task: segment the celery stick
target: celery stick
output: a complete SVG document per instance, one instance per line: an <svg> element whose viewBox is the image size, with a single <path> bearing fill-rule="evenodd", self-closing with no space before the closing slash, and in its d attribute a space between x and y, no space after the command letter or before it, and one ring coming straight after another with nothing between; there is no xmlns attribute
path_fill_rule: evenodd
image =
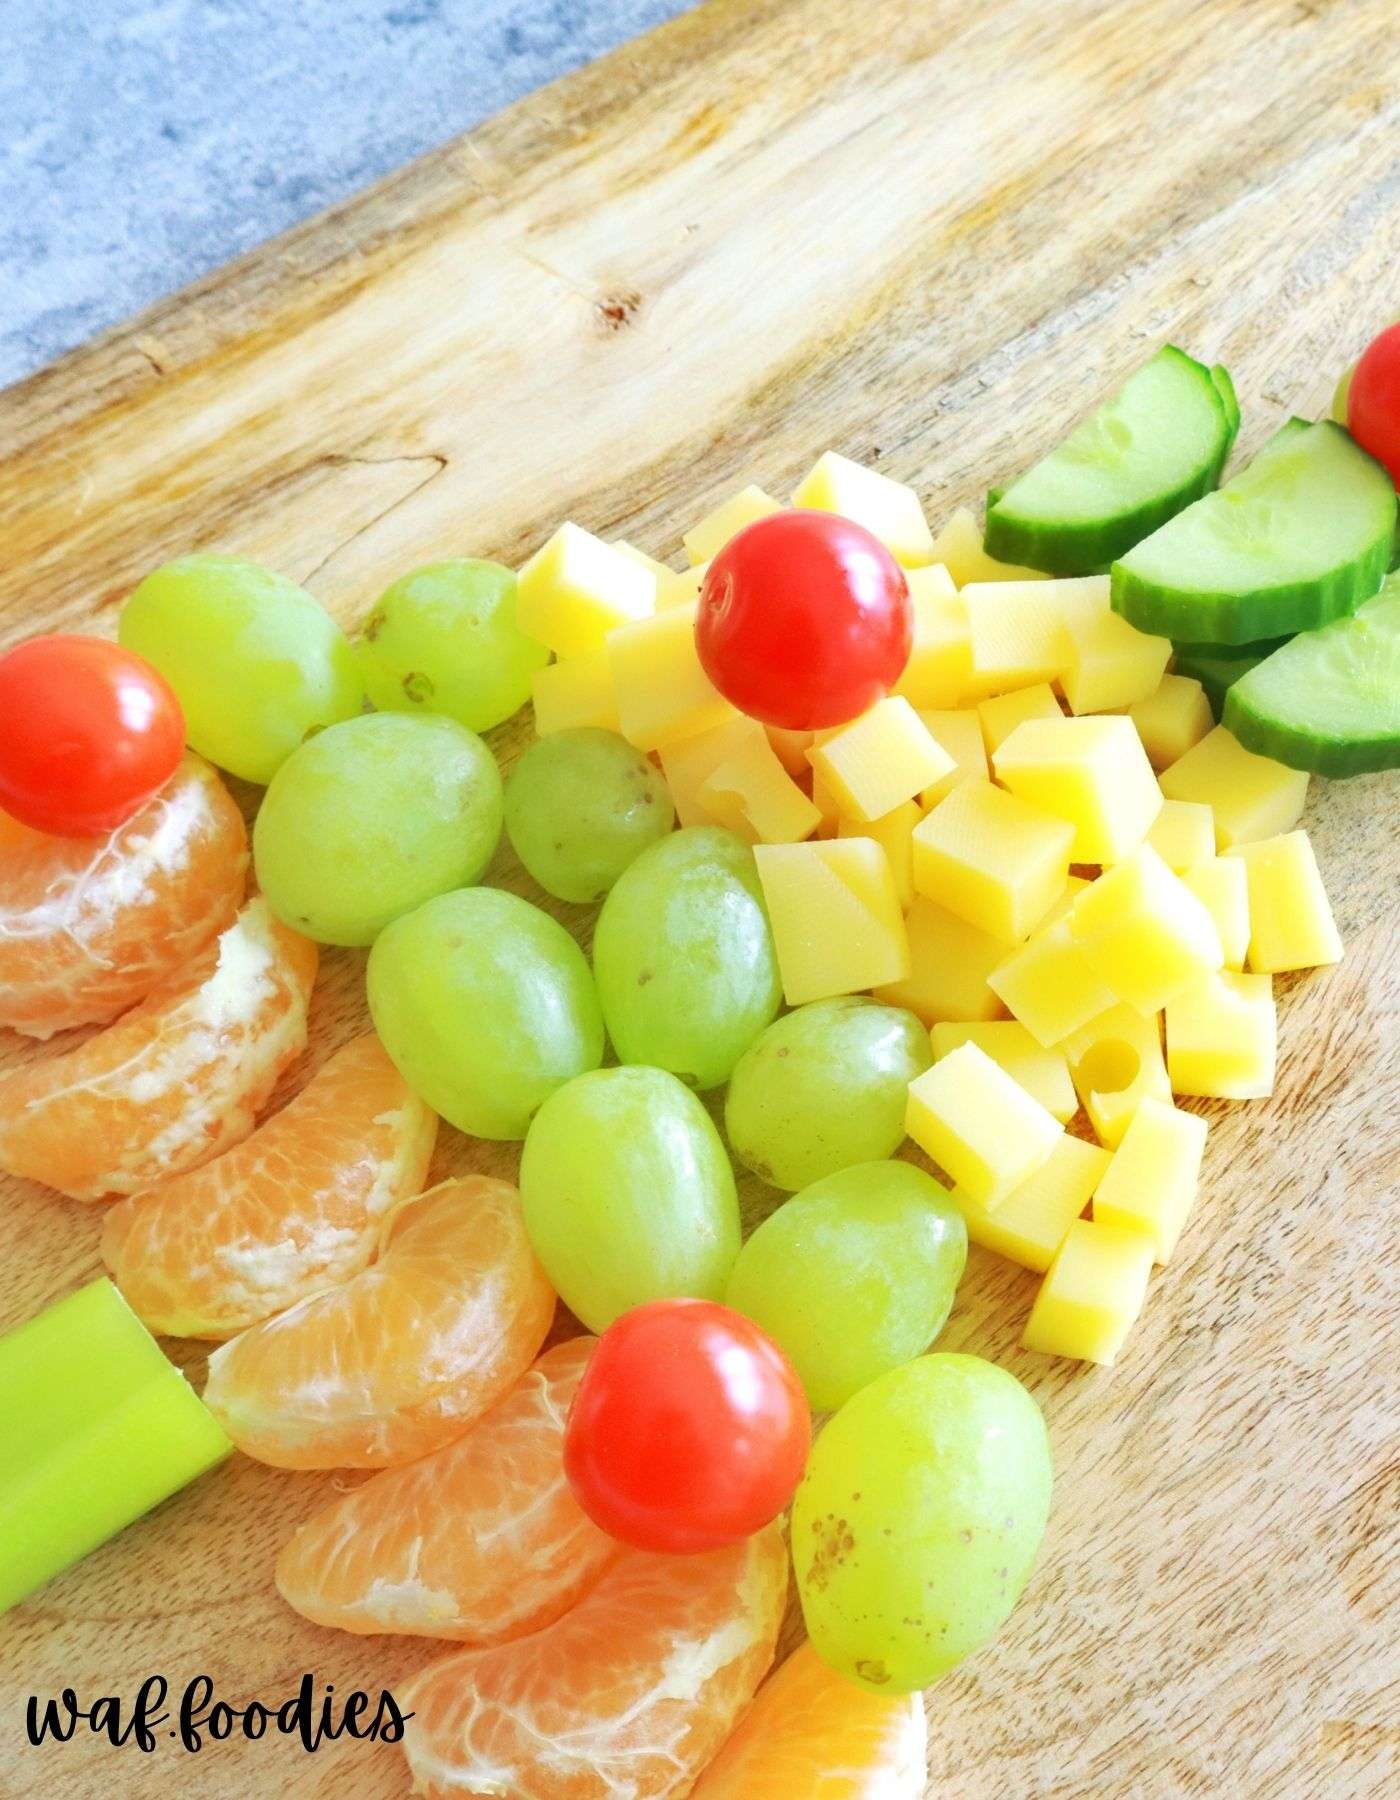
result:
<svg viewBox="0 0 1400 1800"><path fill-rule="evenodd" d="M210 1413L108 1279L91 1282L0 1339L0 1613L223 1458L233 1448Z"/></svg>

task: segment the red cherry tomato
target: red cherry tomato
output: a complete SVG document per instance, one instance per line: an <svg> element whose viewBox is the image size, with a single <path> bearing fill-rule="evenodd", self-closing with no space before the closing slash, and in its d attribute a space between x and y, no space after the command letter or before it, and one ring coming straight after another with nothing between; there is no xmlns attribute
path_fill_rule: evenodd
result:
<svg viewBox="0 0 1400 1800"><path fill-rule="evenodd" d="M104 835L124 822L170 778L185 748L185 725L179 702L166 682L145 660L107 640L75 635L34 637L0 657L0 808L25 824L52 835L79 837Z"/></svg>
<svg viewBox="0 0 1400 1800"><path fill-rule="evenodd" d="M845 723L878 702L901 675L912 647L912 610L905 575L889 551L864 527L831 513L787 509L758 520L737 534L713 559L702 586L695 635L700 659L711 681L738 709L771 726L810 731Z"/></svg>
<svg viewBox="0 0 1400 1800"><path fill-rule="evenodd" d="M775 1517L791 1499L804 1468L810 1442L810 1413L800 1382L784 1354L756 1324L722 1305L692 1298L646 1303L624 1314L604 1331L586 1369L567 1422L564 1450L565 1472L579 1504L602 1530L636 1548L673 1553L694 1553L742 1540Z"/></svg>
<svg viewBox="0 0 1400 1800"><path fill-rule="evenodd" d="M1366 349L1354 370L1347 403L1348 428L1358 444L1384 465L1400 487L1400 322L1381 332Z"/></svg>

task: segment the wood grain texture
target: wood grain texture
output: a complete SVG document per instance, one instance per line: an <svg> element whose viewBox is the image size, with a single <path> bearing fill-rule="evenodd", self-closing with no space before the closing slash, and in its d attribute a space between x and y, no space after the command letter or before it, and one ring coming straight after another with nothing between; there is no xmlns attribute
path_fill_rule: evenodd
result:
<svg viewBox="0 0 1400 1800"><path fill-rule="evenodd" d="M871 0L713 1L56 366L0 399L0 643L48 626L110 631L117 603L150 565L192 546L240 550L298 575L350 626L392 574L438 554L524 555L564 516L670 556L684 527L743 479L786 493L818 451L832 445L917 484L935 518L1042 451L1166 337L1231 366L1244 400L1246 454L1289 412L1323 409L1336 371L1394 308L1400 249L1400 47L1390 0ZM1047 1408L1059 1473L1052 1531L1026 1596L999 1643L930 1692L930 1795L1359 1796L1394 1791L1400 1748L1396 1642L1397 1255L1389 1208L1399 1175L1395 788L1369 780L1315 788L1307 814L1349 951L1338 970L1283 982L1281 1080L1272 1102L1216 1110L1201 1206L1116 1371L1052 1363L1016 1348L1035 1278L976 1251L944 1342L1003 1360ZM399 1752L340 1742L311 1757L280 1739L140 1754L85 1742L27 1750L20 1715L28 1692L133 1693L144 1675L209 1673L225 1699L284 1698L308 1668L341 1690L387 1684L424 1661L425 1647L320 1632L284 1609L270 1583L276 1548L341 1478L282 1475L237 1459L0 1622L0 1794L387 1797L407 1790ZM97 1214L12 1182L0 1188L1 1326L18 1321L96 1271ZM361 1027L363 957L331 953L314 1003L316 1059ZM448 1136L441 1162L513 1174L514 1155ZM490 877L531 891L505 856ZM519 723L496 734L507 758L524 735Z"/></svg>

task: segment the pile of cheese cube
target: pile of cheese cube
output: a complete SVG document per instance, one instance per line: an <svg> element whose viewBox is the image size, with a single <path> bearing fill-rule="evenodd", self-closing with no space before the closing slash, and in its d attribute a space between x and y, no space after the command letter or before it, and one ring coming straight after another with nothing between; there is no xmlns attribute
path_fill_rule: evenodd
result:
<svg viewBox="0 0 1400 1800"><path fill-rule="evenodd" d="M1342 950L1301 815L1309 777L1246 751L1214 720L1200 683L1169 672L1170 641L1140 633L1110 609L1108 577L1053 579L989 559L972 514L960 510L935 539L913 489L828 452L793 493L793 504L851 516L885 542L907 573L914 611L913 651L894 692L854 722L813 734L772 730L737 712L710 684L695 652L694 617L706 564L736 531L780 506L758 487L746 487L685 535L685 572L566 524L519 573L519 622L558 656L535 680L537 731L601 725L658 757L683 825L721 823L754 844L788 1004L864 992L914 1011L931 1029L935 1062L909 1089L907 1131L949 1179L974 1241L1044 1276L1022 1340L1034 1349L1111 1364L1144 1303L1152 1265L1169 1261L1197 1193L1207 1120L1174 1106L1174 1095L1246 1100L1272 1092L1275 1063L1274 973L1336 962ZM1066 1132L1081 1103L1097 1144Z"/></svg>

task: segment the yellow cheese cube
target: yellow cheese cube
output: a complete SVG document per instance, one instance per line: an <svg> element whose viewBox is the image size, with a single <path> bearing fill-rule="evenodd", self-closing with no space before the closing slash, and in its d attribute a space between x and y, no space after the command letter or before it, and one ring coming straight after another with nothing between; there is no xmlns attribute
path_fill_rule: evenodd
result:
<svg viewBox="0 0 1400 1800"><path fill-rule="evenodd" d="M1068 917L1073 937L1097 975L1122 999L1145 1015L1154 1014L1174 995L1224 963L1221 946L1210 915L1202 903L1149 845L1144 844L1080 893Z"/></svg>
<svg viewBox="0 0 1400 1800"><path fill-rule="evenodd" d="M1276 1061L1276 1009L1272 991L1272 977L1265 973L1226 972L1206 977L1175 997L1166 1007L1167 1065L1171 1088L1178 1094L1233 1099L1264 1098L1273 1091Z"/></svg>
<svg viewBox="0 0 1400 1800"><path fill-rule="evenodd" d="M783 767L761 730L715 768L701 783L696 797L712 818L750 843L796 843L811 836L820 822L820 812Z"/></svg>
<svg viewBox="0 0 1400 1800"><path fill-rule="evenodd" d="M1026 943L999 962L987 977L988 985L1035 1040L1046 1046L1059 1042L1115 1004L1115 995L1095 973L1075 943L1066 916L1048 920Z"/></svg>
<svg viewBox="0 0 1400 1800"><path fill-rule="evenodd" d="M1064 717L1056 710L1054 718L1030 718L1015 728L992 756L997 779L1021 798L1069 821L1075 830L1070 860L1086 865L1119 863L1143 842L1164 801L1134 728L1125 717Z"/></svg>
<svg viewBox="0 0 1400 1800"><path fill-rule="evenodd" d="M684 827L711 824L713 819L700 798L700 790L715 770L756 742L765 741L763 728L754 720L736 712L720 724L698 734L667 744L658 752L658 759L674 803L679 824Z"/></svg>
<svg viewBox="0 0 1400 1800"><path fill-rule="evenodd" d="M954 1189L952 1197L962 1213L970 1240L1034 1272L1046 1272L1074 1222L1082 1215L1110 1162L1111 1152L1065 1133L1045 1163L991 1211L971 1200L962 1189Z"/></svg>
<svg viewBox="0 0 1400 1800"><path fill-rule="evenodd" d="M1321 966L1337 962L1342 956L1342 946L1309 837L1302 829L1243 845L1227 852L1229 860L1242 860L1247 875L1250 936L1247 957L1250 970L1269 973Z"/></svg>
<svg viewBox="0 0 1400 1800"><path fill-rule="evenodd" d="M816 770L809 765L811 797L819 812L821 818L815 835L822 838L833 838L837 836L842 815L837 799Z"/></svg>
<svg viewBox="0 0 1400 1800"><path fill-rule="evenodd" d="M966 1022L947 1021L934 1024L931 1031L931 1046L936 1061L967 1041L974 1043L1063 1124L1068 1122L1078 1109L1078 1100L1069 1075L1066 1056L1060 1047L1042 1047L1018 1021Z"/></svg>
<svg viewBox="0 0 1400 1800"><path fill-rule="evenodd" d="M695 606L673 608L610 632L607 645L623 735L639 750L653 751L721 724L736 711L711 683L699 660L694 635Z"/></svg>
<svg viewBox="0 0 1400 1800"><path fill-rule="evenodd" d="M1213 811L1209 805L1199 802L1165 799L1146 840L1173 871L1179 874L1200 863L1214 858L1215 828Z"/></svg>
<svg viewBox="0 0 1400 1800"><path fill-rule="evenodd" d="M1262 840L1288 832L1296 825L1304 807L1309 778L1306 772L1291 770L1271 759L1246 751L1222 725L1216 727L1160 775L1161 789L1169 798L1205 802L1213 807L1218 849L1224 851L1235 845Z"/></svg>
<svg viewBox="0 0 1400 1800"><path fill-rule="evenodd" d="M916 827L913 835L915 891L1009 943L1019 942L1032 930L1065 888L1073 826L988 783L964 782L938 803Z"/></svg>
<svg viewBox="0 0 1400 1800"><path fill-rule="evenodd" d="M807 779L811 772L807 754L814 740L814 732L765 725L764 729L769 742L782 765L796 779Z"/></svg>
<svg viewBox="0 0 1400 1800"><path fill-rule="evenodd" d="M1082 1218L1072 1224L1038 1292L1021 1341L1025 1348L1047 1354L1081 1359L1104 1365L1113 1364L1145 1301L1153 1258L1153 1240L1140 1231Z"/></svg>
<svg viewBox="0 0 1400 1800"><path fill-rule="evenodd" d="M845 816L866 822L879 819L952 770L952 760L928 731L909 701L899 696L889 696L853 721L830 732L819 734L807 757Z"/></svg>
<svg viewBox="0 0 1400 1800"><path fill-rule="evenodd" d="M793 844L756 846L755 855L770 920L785 997L790 1006L906 980L910 973L910 946L885 850L867 837Z"/></svg>
<svg viewBox="0 0 1400 1800"><path fill-rule="evenodd" d="M781 509L781 503L754 484L749 484L722 503L685 534L682 542L691 565L706 563L746 526Z"/></svg>
<svg viewBox="0 0 1400 1800"><path fill-rule="evenodd" d="M929 560L946 566L953 580L959 587L975 582L1045 580L1049 577L1042 571L1000 562L986 553L981 530L971 509L964 507L956 510L933 541Z"/></svg>
<svg viewBox="0 0 1400 1800"><path fill-rule="evenodd" d="M664 578L658 578L655 606L657 612L692 606L697 601L709 566L708 561L679 572L669 570Z"/></svg>
<svg viewBox="0 0 1400 1800"><path fill-rule="evenodd" d="M868 836L883 847L888 859L902 910L907 912L913 900L912 875L912 832L922 816L919 805L912 800L903 803L878 819L865 823L843 818L838 821L837 837Z"/></svg>
<svg viewBox="0 0 1400 1800"><path fill-rule="evenodd" d="M1159 688L1172 647L1169 639L1140 632L1107 606L1086 605L1067 612L1068 661L1060 683L1072 713L1081 714L1128 708L1152 695Z"/></svg>
<svg viewBox="0 0 1400 1800"><path fill-rule="evenodd" d="M610 661L605 647L587 654L545 666L531 675L536 734L541 737L564 730L590 726L618 732L620 723Z"/></svg>
<svg viewBox="0 0 1400 1800"><path fill-rule="evenodd" d="M908 978L876 988L876 999L912 1010L926 1025L945 1020L990 1020L999 1018L1005 1009L987 984L987 976L1005 955L1005 944L926 899L915 897L906 920L911 966Z"/></svg>
<svg viewBox="0 0 1400 1800"><path fill-rule="evenodd" d="M1068 655L1065 615L1058 581L969 584L960 591L968 610L971 651L970 693L978 697L994 695L1062 677Z"/></svg>
<svg viewBox="0 0 1400 1800"><path fill-rule="evenodd" d="M971 675L971 645L967 608L941 563L907 572L913 623L910 656L892 691L908 699L917 708L952 708L965 698Z"/></svg>
<svg viewBox="0 0 1400 1800"><path fill-rule="evenodd" d="M975 1044L965 1042L910 1083L905 1123L908 1134L975 1204L992 1209L1046 1162L1063 1133L1063 1126Z"/></svg>
<svg viewBox="0 0 1400 1800"><path fill-rule="evenodd" d="M913 489L832 451L823 454L791 495L794 506L839 514L864 526L887 547L903 566L915 568L936 560L932 554L933 539L922 506Z"/></svg>
<svg viewBox="0 0 1400 1800"><path fill-rule="evenodd" d="M1019 724L1030 719L1061 719L1064 715L1054 692L1047 681L981 700L977 707L986 753L991 756Z"/></svg>
<svg viewBox="0 0 1400 1800"><path fill-rule="evenodd" d="M1146 1018L1121 1002L1072 1033L1064 1042L1072 1079L1099 1140L1111 1147L1118 1145L1142 1101L1151 1096L1170 1103L1172 1089L1162 1051L1158 1017Z"/></svg>
<svg viewBox="0 0 1400 1800"><path fill-rule="evenodd" d="M1193 678L1174 673L1166 673L1153 693L1131 705L1128 714L1138 732L1153 768L1160 770L1175 761L1213 729L1214 720L1208 699L1201 684Z"/></svg>
<svg viewBox="0 0 1400 1800"><path fill-rule="evenodd" d="M1207 1135L1207 1120L1149 1095L1139 1105L1093 1198L1094 1221L1141 1231L1153 1241L1155 1262L1167 1264L1198 1193L1201 1162Z"/></svg>
<svg viewBox="0 0 1400 1800"><path fill-rule="evenodd" d="M1248 889L1244 865L1235 856L1209 858L1182 872L1182 880L1200 899L1210 913L1220 939L1225 968L1237 971L1243 969L1250 936Z"/></svg>
<svg viewBox="0 0 1400 1800"><path fill-rule="evenodd" d="M649 571L659 584L672 578L676 572L665 563L652 557L625 539L612 540L611 547Z"/></svg>
<svg viewBox="0 0 1400 1800"><path fill-rule="evenodd" d="M599 649L610 630L626 622L646 618L655 610L657 579L653 573L633 558L573 523L566 523L520 568L517 585L516 614L520 628L565 659Z"/></svg>
<svg viewBox="0 0 1400 1800"><path fill-rule="evenodd" d="M927 811L965 780L987 781L989 774L981 723L976 710L920 710L920 717L930 733L953 760L954 768L921 792L920 803Z"/></svg>

